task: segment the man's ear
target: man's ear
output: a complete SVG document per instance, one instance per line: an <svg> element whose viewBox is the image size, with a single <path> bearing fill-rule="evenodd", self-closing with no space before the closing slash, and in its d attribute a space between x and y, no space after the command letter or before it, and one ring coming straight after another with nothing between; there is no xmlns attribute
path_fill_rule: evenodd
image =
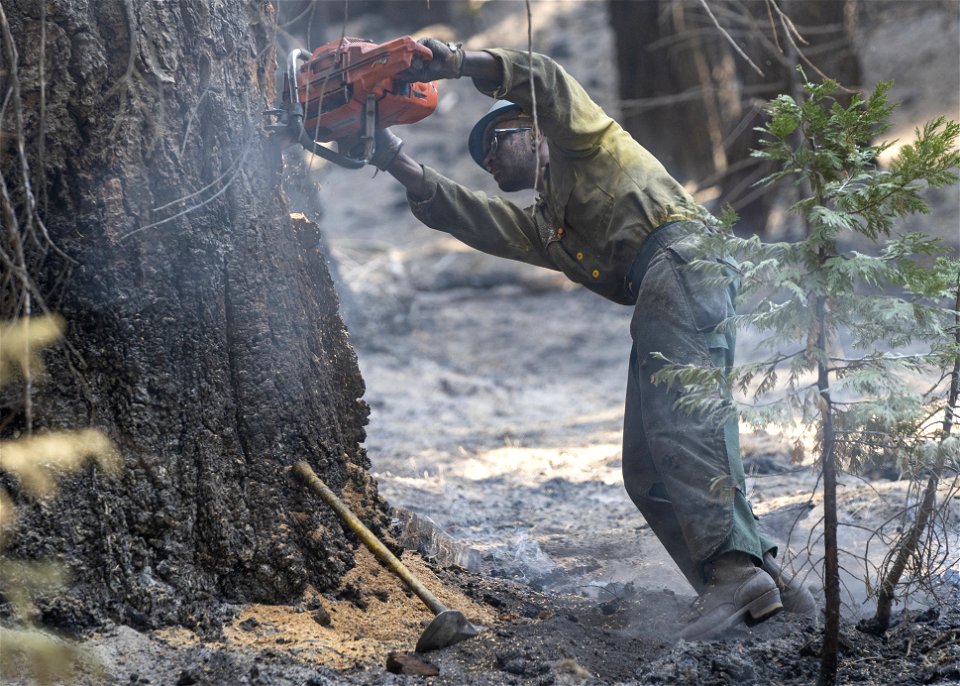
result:
<svg viewBox="0 0 960 686"><path fill-rule="evenodd" d="M531 135L530 139L532 148L535 149L544 145L545 139L541 130L538 128L532 131L533 135Z"/></svg>
<svg viewBox="0 0 960 686"><path fill-rule="evenodd" d="M547 160L549 155L549 150L548 141L539 128L536 132L536 136L533 142L533 146L534 150L539 149L542 162Z"/></svg>

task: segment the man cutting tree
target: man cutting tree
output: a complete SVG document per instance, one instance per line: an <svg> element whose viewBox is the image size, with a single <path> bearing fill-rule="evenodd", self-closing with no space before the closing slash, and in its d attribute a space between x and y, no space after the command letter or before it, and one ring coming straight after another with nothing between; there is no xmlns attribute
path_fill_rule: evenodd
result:
<svg viewBox="0 0 960 686"><path fill-rule="evenodd" d="M736 420L677 408L680 390L651 381L656 371L668 363L726 370L733 364L735 337L732 327L719 326L734 312L735 285L722 286L688 265L700 257L696 239L708 230L702 220L708 216L656 160L593 101L579 84L549 57L503 49L469 51L432 39L422 40L434 57L405 75L410 82L470 76L481 91L497 100L469 136L469 152L505 192L534 188L540 193L534 205L524 209L506 200L470 190L423 166L401 150L403 142L388 129L378 130L373 164L393 175L406 189L411 210L422 222L486 253L560 271L572 280L613 301L634 307L623 439L623 478L628 494L699 596L695 616L679 635L689 640L710 638L743 621L761 622L780 610L811 614L817 606L809 592L777 567L775 545L761 534L746 495Z"/></svg>

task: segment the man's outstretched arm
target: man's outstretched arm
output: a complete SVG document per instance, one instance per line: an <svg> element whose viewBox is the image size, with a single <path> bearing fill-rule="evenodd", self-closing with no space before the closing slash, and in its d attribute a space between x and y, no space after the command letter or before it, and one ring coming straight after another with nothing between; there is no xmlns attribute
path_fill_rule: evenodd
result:
<svg viewBox="0 0 960 686"><path fill-rule="evenodd" d="M459 47L433 38L425 38L419 42L431 50L433 57L406 72L406 78L418 81L452 78L470 77L480 91L496 99L508 99L528 112L532 112L533 102L531 83L536 94L536 108L540 127L553 145L572 151L583 152L595 149L597 142L615 123L589 96L580 84L549 57L537 53L529 54L520 51L494 48L482 51L466 51Z"/></svg>
<svg viewBox="0 0 960 686"><path fill-rule="evenodd" d="M434 38L423 38L420 43L430 49L433 54L431 59L411 68L401 75L405 80L426 82L441 79L469 77L490 83L492 88L496 88L502 81L502 68L498 60L488 53L480 51L465 51L457 44L450 44Z"/></svg>
<svg viewBox="0 0 960 686"><path fill-rule="evenodd" d="M388 173L398 180L405 188L409 194L419 201L426 200L429 194L424 179L423 167L411 157L402 151L403 141L388 128L377 130L375 136L375 152L369 163Z"/></svg>
<svg viewBox="0 0 960 686"><path fill-rule="evenodd" d="M416 217L432 228L449 233L471 247L496 256L513 259L548 268L558 269L541 244L534 208L522 208L509 201L473 191L441 176L433 170L425 167L401 150L403 142L387 128L376 132L376 151L370 162L399 181L406 189L411 209Z"/></svg>
<svg viewBox="0 0 960 686"><path fill-rule="evenodd" d="M401 150L393 160L384 170L390 174L405 187L408 193L419 202L425 200L430 196L426 187L423 166Z"/></svg>
<svg viewBox="0 0 960 686"><path fill-rule="evenodd" d="M428 46L434 51L434 59L425 64L433 64L435 72L431 78L455 78L459 76L470 77L490 84L493 89L502 82L502 65L493 55L482 51L462 51L460 58L447 44L429 38ZM422 165L401 150L402 141L387 129L378 133L377 147L387 151L386 159L377 166L397 179L416 200L425 200L430 195L424 180L424 173Z"/></svg>
<svg viewBox="0 0 960 686"><path fill-rule="evenodd" d="M483 82L491 84L491 89L495 88L502 83L503 71L500 61L490 53L483 51L465 51L461 76L470 77Z"/></svg>

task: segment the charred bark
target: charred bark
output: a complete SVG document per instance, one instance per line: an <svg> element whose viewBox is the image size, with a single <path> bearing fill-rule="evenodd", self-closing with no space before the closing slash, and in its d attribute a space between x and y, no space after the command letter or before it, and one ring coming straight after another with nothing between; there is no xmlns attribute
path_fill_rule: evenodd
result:
<svg viewBox="0 0 960 686"><path fill-rule="evenodd" d="M165 2L121 0L1 0L16 44L21 99L4 110L2 168L6 185L19 176L11 107L23 108L26 159L46 192L36 210L59 253L47 249L33 277L49 308L61 313L69 325L64 347L47 358L51 379L33 398L33 430L94 425L108 432L125 460L118 479L106 479L93 468L68 483L55 506L20 504L21 524L9 552L15 556L59 559L70 567L76 581L69 596L43 602L47 622L66 628L87 626L105 617L146 627L171 622L203 626L213 599L277 602L293 599L308 585L328 589L352 563L352 547L332 514L312 501L290 478L288 466L304 458L378 530L386 510L369 475L363 443L367 412L363 383L344 328L315 225L288 216L279 185L280 157L264 136L261 115L274 85L274 7L266 0ZM8 435L23 430L23 403L3 407ZM10 193L17 213L25 218L29 212L22 189ZM4 64L4 82L13 78L10 64ZM16 293L6 293L3 301L21 302Z"/></svg>

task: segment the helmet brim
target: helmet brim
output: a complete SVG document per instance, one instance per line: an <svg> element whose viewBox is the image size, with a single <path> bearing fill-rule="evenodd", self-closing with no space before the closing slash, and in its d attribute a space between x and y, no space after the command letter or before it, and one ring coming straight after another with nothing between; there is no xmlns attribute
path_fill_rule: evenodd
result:
<svg viewBox="0 0 960 686"><path fill-rule="evenodd" d="M485 115L476 122L469 135L468 142L468 149L475 162L482 167L488 151L489 145L485 133L490 124L498 120L518 114L522 112L521 106L509 101L501 100L496 102Z"/></svg>

